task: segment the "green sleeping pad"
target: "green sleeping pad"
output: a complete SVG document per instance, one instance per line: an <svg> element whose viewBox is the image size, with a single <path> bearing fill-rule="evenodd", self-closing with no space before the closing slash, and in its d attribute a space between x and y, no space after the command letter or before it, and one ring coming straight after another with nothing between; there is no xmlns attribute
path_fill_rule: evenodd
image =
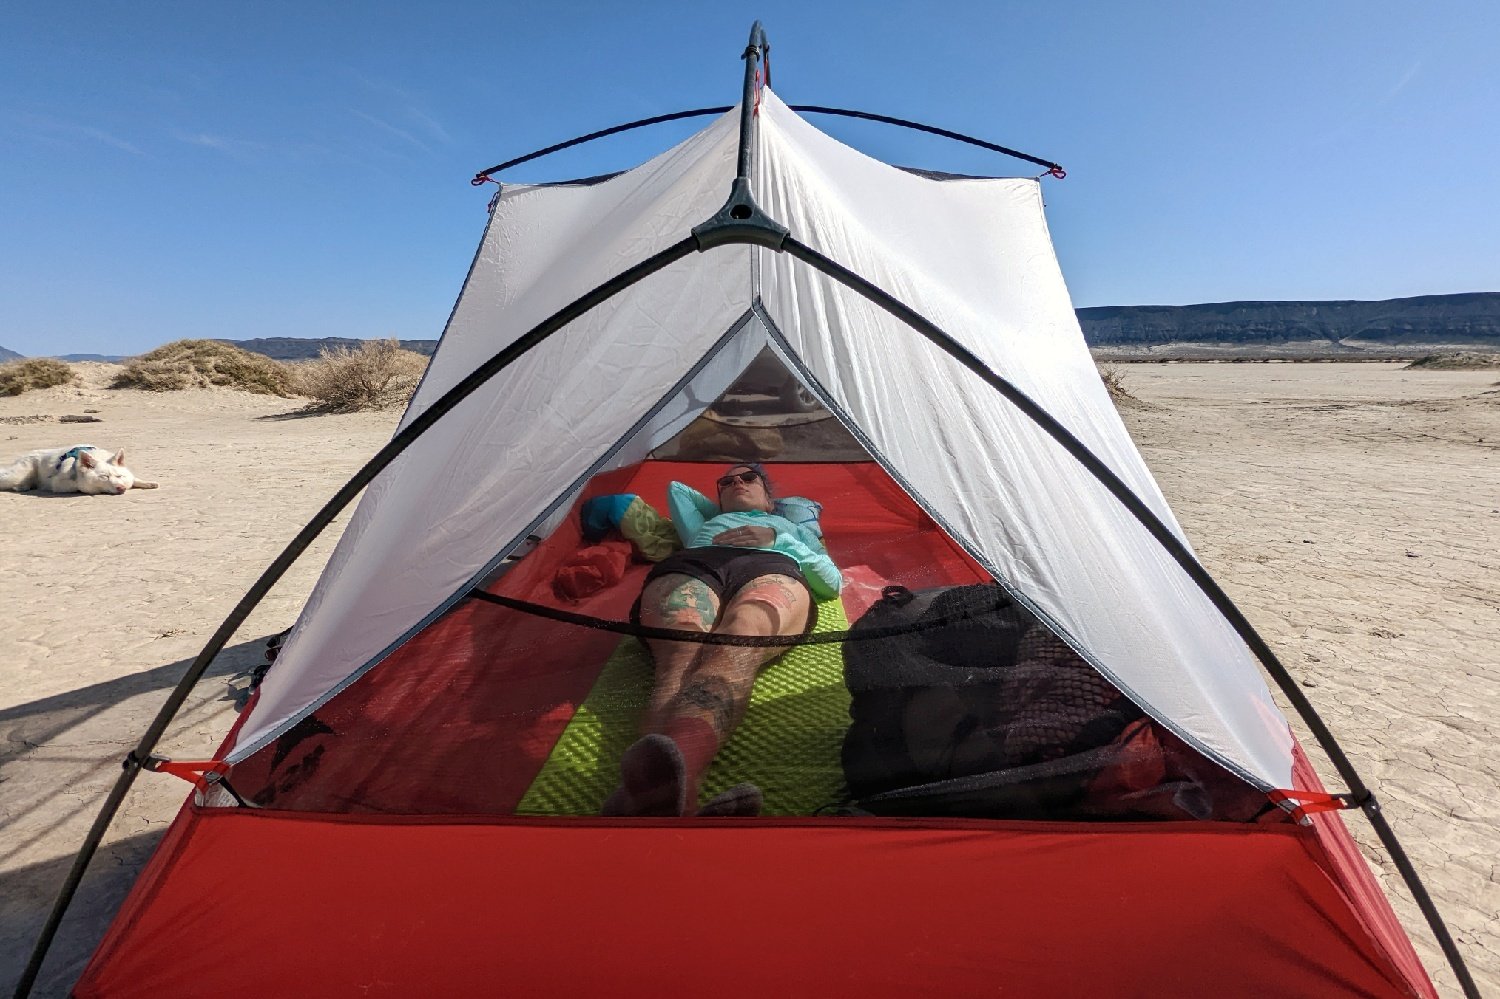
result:
<svg viewBox="0 0 1500 999"><path fill-rule="evenodd" d="M737 783L750 781L763 791L766 815L809 815L844 802L847 796L840 760L840 748L849 723L850 696L844 682L841 643L796 645L764 670L757 680L746 716L711 766L700 788L701 802ZM637 727L648 698L652 674L651 659L641 642L629 637L616 648L586 699L579 707L515 812L520 815L598 815L605 799L618 784L620 755L641 734ZM820 603L815 633L847 630L849 624L840 600Z"/></svg>

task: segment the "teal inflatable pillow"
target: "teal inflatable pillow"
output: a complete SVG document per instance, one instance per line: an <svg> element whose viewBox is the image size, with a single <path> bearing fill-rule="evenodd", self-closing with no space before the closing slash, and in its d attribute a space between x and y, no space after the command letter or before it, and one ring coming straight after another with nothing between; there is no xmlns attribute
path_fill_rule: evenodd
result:
<svg viewBox="0 0 1500 999"><path fill-rule="evenodd" d="M791 496L776 499L773 513L793 523L810 530L822 542L823 533L818 519L823 508L822 504L804 497Z"/></svg>

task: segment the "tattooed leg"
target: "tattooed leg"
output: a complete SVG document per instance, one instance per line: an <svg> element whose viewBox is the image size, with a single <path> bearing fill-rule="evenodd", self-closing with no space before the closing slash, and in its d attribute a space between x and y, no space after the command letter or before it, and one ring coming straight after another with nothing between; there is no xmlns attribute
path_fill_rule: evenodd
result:
<svg viewBox="0 0 1500 999"><path fill-rule="evenodd" d="M720 675L703 675L696 670L679 692L672 705L673 718L695 717L707 723L717 738L719 747L742 716L752 684L732 682Z"/></svg>
<svg viewBox="0 0 1500 999"><path fill-rule="evenodd" d="M717 633L757 636L798 635L805 628L810 610L810 597L806 586L787 576L769 575L756 578L736 593L727 604L713 631ZM763 666L783 653L786 647L746 647L723 645L704 645L699 653L683 692L692 684L712 678L723 682L733 694L733 710L714 717L722 742L743 715L755 677Z"/></svg>
<svg viewBox="0 0 1500 999"><path fill-rule="evenodd" d="M682 574L667 574L654 580L643 589L640 607L640 620L643 625L691 631L708 632L713 629L720 611L719 599L709 586L696 578ZM659 731L668 706L677 695L703 646L695 643L645 639L654 662L653 688L647 710L642 722L642 732Z"/></svg>
<svg viewBox="0 0 1500 999"><path fill-rule="evenodd" d="M735 634L788 636L800 634L806 627L811 610L811 599L807 586L791 577L780 575L768 575L756 578L736 593L725 609L716 631ZM758 666L784 652L785 646L749 650L763 655Z"/></svg>
<svg viewBox="0 0 1500 999"><path fill-rule="evenodd" d="M678 744L685 762L687 784L693 789L745 714L759 669L784 651L784 647L748 647L705 644L699 652L689 674L659 720L660 728ZM714 630L718 633L767 636L801 634L810 614L810 597L806 587L790 577L775 575L756 578L731 598Z"/></svg>

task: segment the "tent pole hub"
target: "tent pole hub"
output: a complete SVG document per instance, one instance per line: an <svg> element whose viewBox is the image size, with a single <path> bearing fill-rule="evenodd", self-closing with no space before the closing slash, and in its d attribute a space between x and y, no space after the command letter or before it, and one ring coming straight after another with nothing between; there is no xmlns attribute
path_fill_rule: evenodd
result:
<svg viewBox="0 0 1500 999"><path fill-rule="evenodd" d="M740 177L733 181L730 195L724 206L706 221L692 229L700 253L725 244L753 244L780 251L790 230L774 220L761 209L752 196L747 178Z"/></svg>

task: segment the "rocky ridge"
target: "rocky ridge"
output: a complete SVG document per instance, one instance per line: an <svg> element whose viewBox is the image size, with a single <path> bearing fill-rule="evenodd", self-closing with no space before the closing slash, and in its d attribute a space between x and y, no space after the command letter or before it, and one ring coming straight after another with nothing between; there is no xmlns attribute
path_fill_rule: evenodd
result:
<svg viewBox="0 0 1500 999"><path fill-rule="evenodd" d="M1262 354L1282 349L1293 355L1320 348L1331 354L1368 352L1412 354L1445 348L1500 348L1500 293L1467 293L1375 301L1237 302L1174 306L1111 306L1078 309L1077 314L1087 342L1095 351L1150 354L1190 346L1211 350L1243 349Z"/></svg>
<svg viewBox="0 0 1500 999"><path fill-rule="evenodd" d="M1327 356L1415 356L1454 348L1500 351L1500 292L1481 292L1372 301L1249 301L1178 306L1102 306L1076 310L1086 340L1097 356L1121 358ZM345 337L269 337L225 342L280 360L303 360L317 357L324 348L355 347L363 341ZM436 348L436 339L399 340L401 347L430 356ZM119 360L98 355L62 355L62 360ZM22 356L0 346L0 362Z"/></svg>

